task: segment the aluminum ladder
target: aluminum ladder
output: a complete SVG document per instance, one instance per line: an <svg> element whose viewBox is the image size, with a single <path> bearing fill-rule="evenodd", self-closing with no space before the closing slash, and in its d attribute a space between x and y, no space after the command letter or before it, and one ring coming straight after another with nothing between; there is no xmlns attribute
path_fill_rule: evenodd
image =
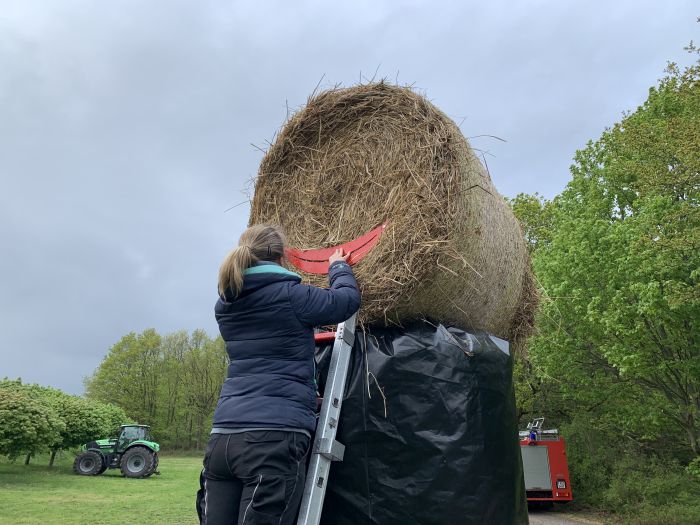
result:
<svg viewBox="0 0 700 525"><path fill-rule="evenodd" d="M350 356L355 338L356 313L338 326L335 335L328 375L323 395L323 400L312 449L297 525L318 525L321 517L331 464L334 461L343 461L345 447L335 439L343 400Z"/></svg>

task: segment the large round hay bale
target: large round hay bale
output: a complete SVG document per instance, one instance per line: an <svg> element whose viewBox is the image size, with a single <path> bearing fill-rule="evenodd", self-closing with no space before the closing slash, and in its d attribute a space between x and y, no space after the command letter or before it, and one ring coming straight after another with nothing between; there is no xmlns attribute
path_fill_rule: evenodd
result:
<svg viewBox="0 0 700 525"><path fill-rule="evenodd" d="M326 91L311 98L305 107L288 120L260 163L249 223L275 223L284 226L290 245L304 249L327 247L347 242L387 220L390 224L376 248L355 267L363 298L360 320L366 323L400 323L406 319L423 317L472 329L480 329L513 341L531 327L536 294L530 271L528 256L519 224L502 196L496 191L488 173L454 122L426 99L407 88L390 85L382 82ZM327 279L307 274L309 282L323 286Z"/></svg>

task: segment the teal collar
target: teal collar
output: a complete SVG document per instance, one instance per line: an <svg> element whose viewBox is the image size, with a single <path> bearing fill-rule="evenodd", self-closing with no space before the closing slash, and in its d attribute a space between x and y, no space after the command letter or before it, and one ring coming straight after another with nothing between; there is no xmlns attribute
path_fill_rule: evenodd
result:
<svg viewBox="0 0 700 525"><path fill-rule="evenodd" d="M301 280L301 276L295 273L288 270L283 267L273 263L266 264L262 264L248 268L243 272L244 276L265 273L271 273L287 275L293 277L299 278Z"/></svg>

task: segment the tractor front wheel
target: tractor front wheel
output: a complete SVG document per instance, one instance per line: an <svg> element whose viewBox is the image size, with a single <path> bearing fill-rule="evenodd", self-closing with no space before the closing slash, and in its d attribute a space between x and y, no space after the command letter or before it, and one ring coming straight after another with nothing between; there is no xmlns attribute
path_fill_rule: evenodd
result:
<svg viewBox="0 0 700 525"><path fill-rule="evenodd" d="M143 478L151 476L156 469L158 462L157 454L148 448L141 446L134 446L126 451L121 458L121 471L123 476L131 478Z"/></svg>
<svg viewBox="0 0 700 525"><path fill-rule="evenodd" d="M103 457L97 452L91 450L80 453L76 458L73 465L73 469L76 474L90 476L99 475L105 471Z"/></svg>

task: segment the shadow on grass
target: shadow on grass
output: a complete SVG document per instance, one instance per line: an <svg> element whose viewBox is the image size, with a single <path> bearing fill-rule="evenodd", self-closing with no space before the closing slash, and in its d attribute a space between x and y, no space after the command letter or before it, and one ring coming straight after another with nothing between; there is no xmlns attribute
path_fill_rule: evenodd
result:
<svg viewBox="0 0 700 525"><path fill-rule="evenodd" d="M119 469L109 469L99 476L80 476L74 473L71 465L62 464L51 467L37 464L24 465L21 461L0 463L0 487L39 486L45 485L55 487L57 483L57 478L70 478L61 481L61 484L77 484L82 485L90 481L96 486L112 484L116 481L121 483L134 481L145 482L151 481L158 476L135 480L123 477Z"/></svg>

